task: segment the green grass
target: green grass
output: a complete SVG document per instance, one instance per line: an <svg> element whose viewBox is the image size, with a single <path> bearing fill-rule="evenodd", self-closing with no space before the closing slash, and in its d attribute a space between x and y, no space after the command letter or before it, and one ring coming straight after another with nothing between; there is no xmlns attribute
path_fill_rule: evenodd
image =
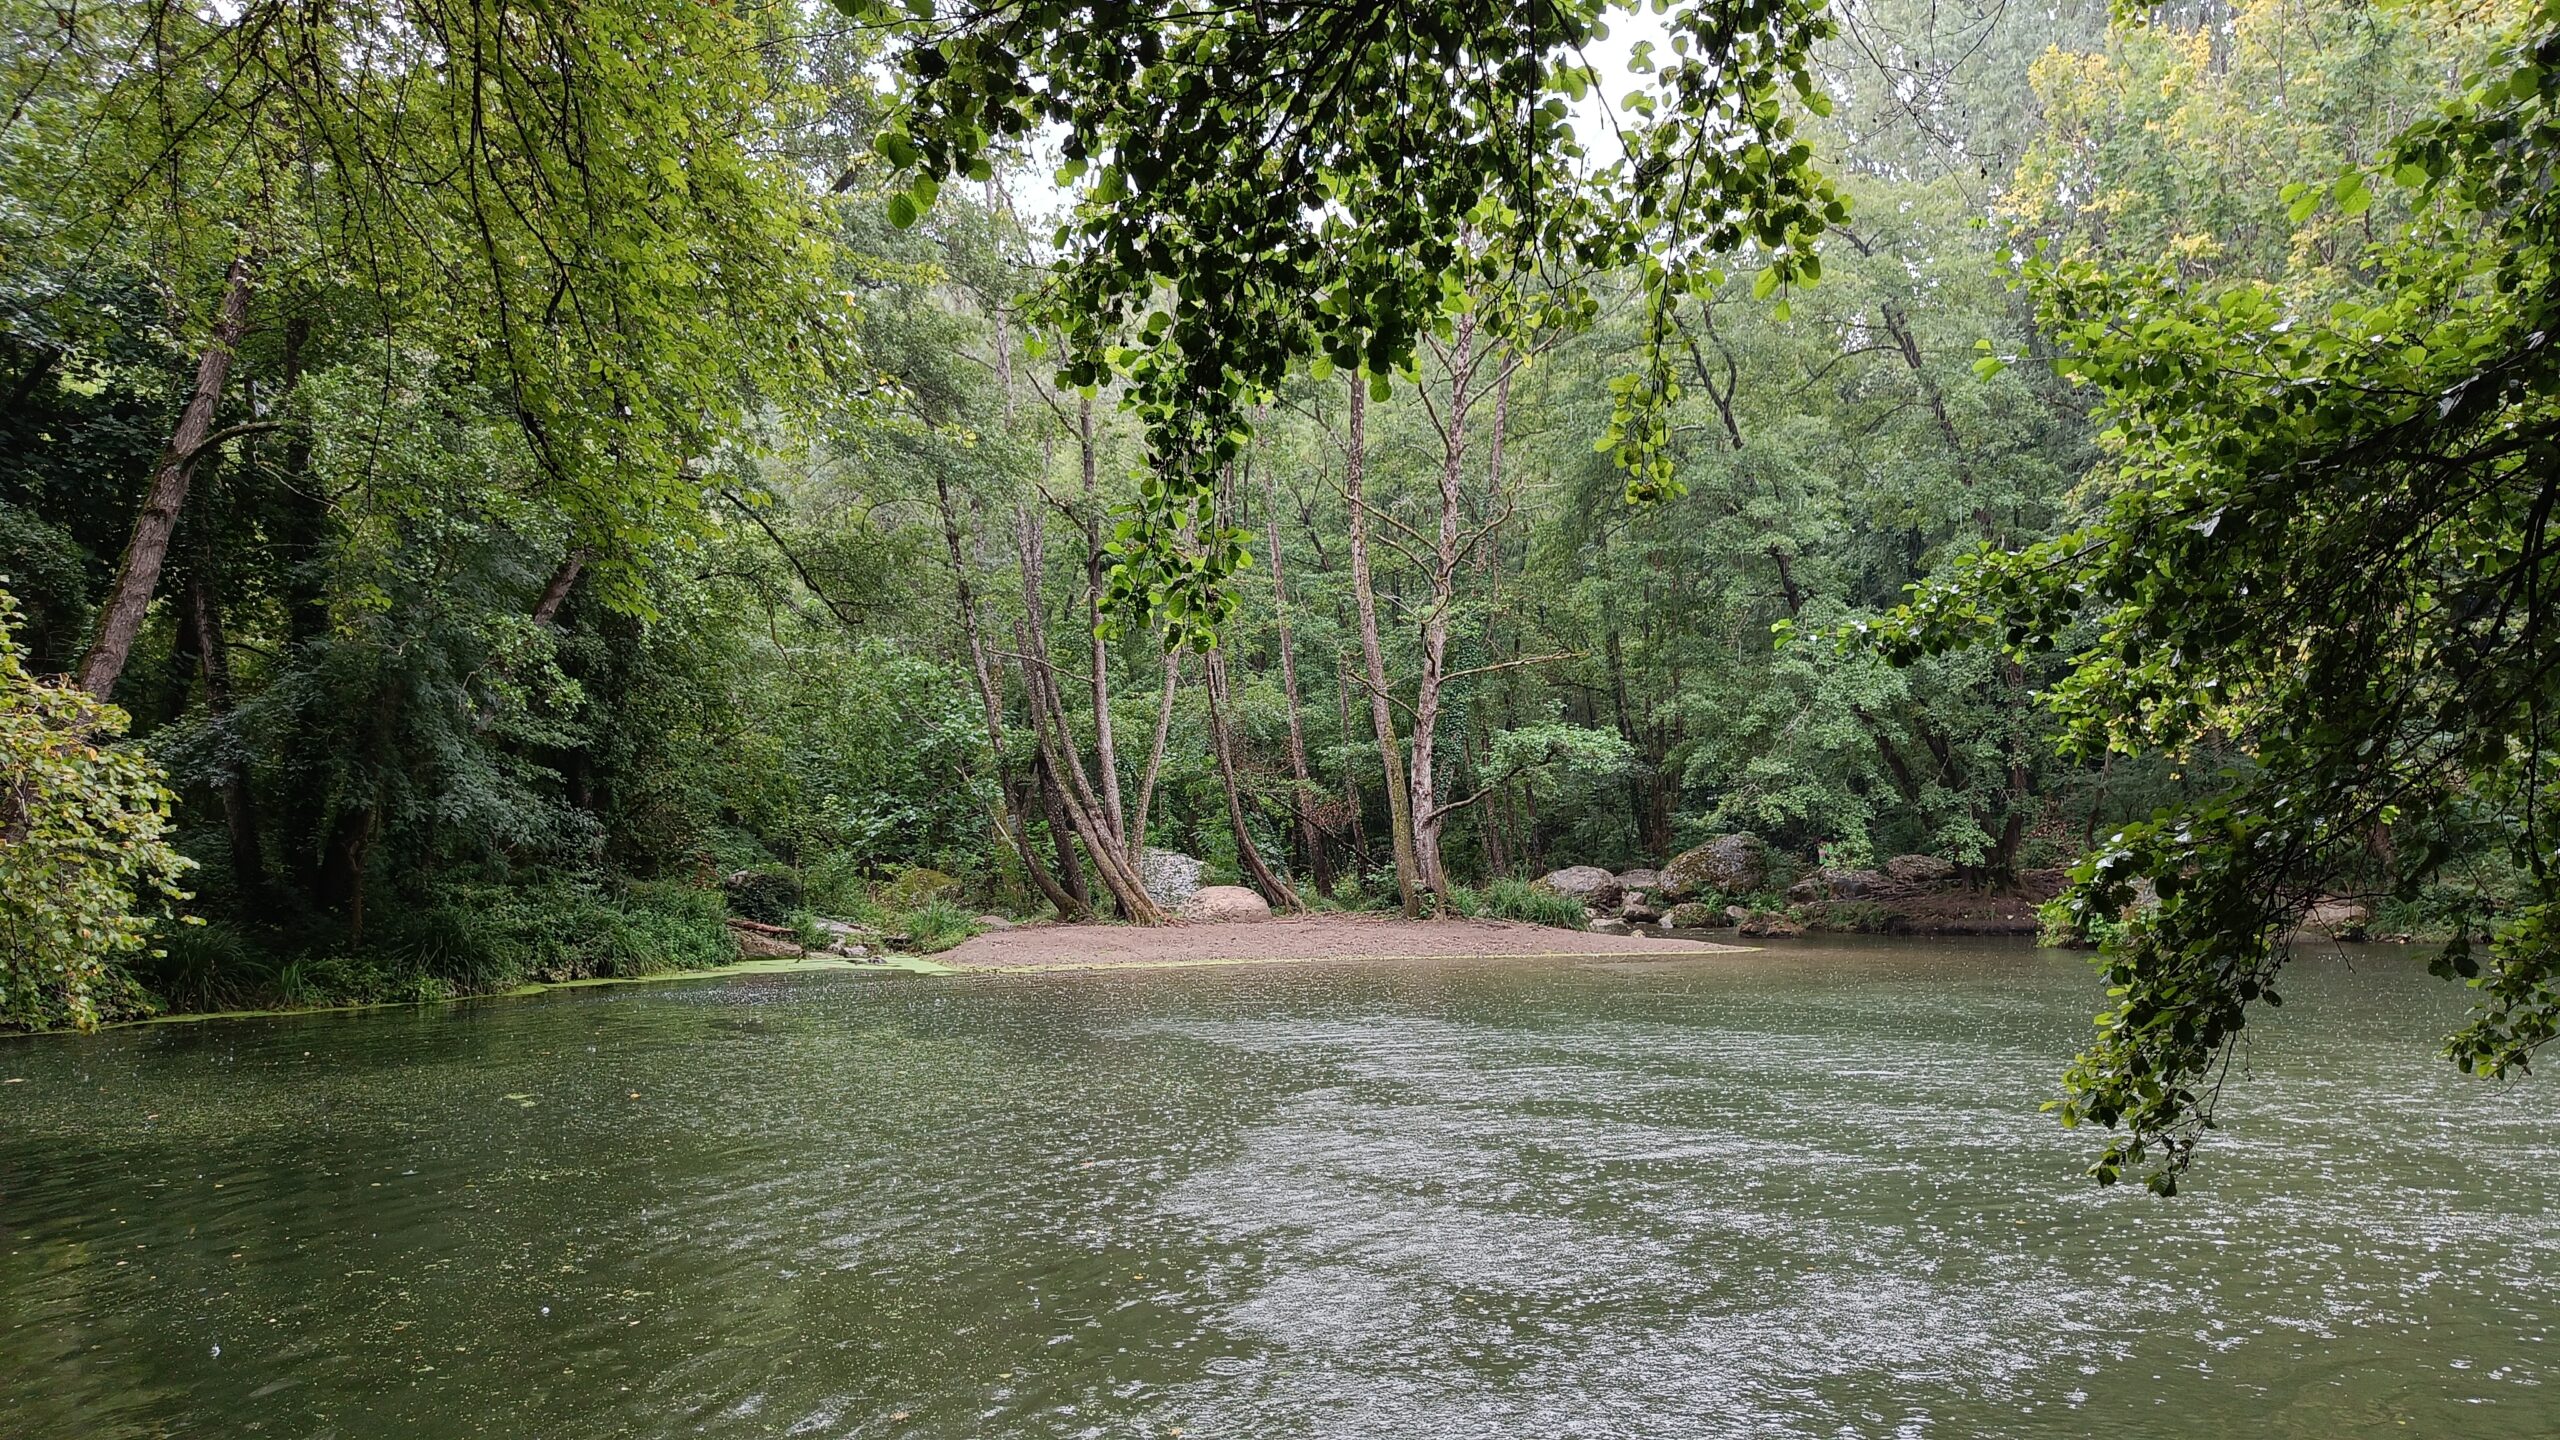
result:
<svg viewBox="0 0 2560 1440"><path fill-rule="evenodd" d="M1589 913L1578 900L1515 878L1494 879L1476 893L1478 913L1484 917L1550 926L1572 930L1586 930L1589 925Z"/></svg>

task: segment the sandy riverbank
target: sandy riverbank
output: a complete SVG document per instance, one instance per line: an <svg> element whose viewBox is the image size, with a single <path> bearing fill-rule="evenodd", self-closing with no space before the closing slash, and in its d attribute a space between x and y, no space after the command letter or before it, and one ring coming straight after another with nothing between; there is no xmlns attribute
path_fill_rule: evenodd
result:
<svg viewBox="0 0 2560 1440"><path fill-rule="evenodd" d="M1154 927L1107 924L1036 924L982 934L932 959L959 970L1037 970L1139 968L1332 960L1392 960L1434 958L1561 958L1587 956L1669 957L1740 952L1749 948L1701 942L1599 934L1500 921L1461 920L1417 922L1365 916L1325 915L1229 923L1183 923Z"/></svg>

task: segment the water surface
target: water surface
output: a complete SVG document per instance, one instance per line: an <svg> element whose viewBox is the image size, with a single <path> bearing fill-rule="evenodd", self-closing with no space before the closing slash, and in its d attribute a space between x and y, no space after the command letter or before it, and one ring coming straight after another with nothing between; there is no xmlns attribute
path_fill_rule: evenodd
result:
<svg viewBox="0 0 2560 1440"><path fill-rule="evenodd" d="M1900 942L1673 961L1465 962L964 978L832 974L560 993L530 1000L0 1043L0 1173L0 1434L19 1440L153 1436L420 1437L1532 1437L2560 1434L2554 1090L2466 1081L2431 1056L2462 998L2391 950L2306 964L2252 1049L2202 1171L2175 1202L2084 1185L2089 1146L2035 1112L2097 999L2080 958L1980 942Z"/></svg>

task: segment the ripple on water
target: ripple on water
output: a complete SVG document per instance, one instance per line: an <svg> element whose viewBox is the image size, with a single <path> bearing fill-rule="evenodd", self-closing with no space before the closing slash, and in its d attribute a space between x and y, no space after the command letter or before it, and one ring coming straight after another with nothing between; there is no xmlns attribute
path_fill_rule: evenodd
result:
<svg viewBox="0 0 2560 1440"><path fill-rule="evenodd" d="M2092 1002L2083 966L2013 948L1908 945L1652 964L1468 965L937 982L846 976L560 994L527 1002L147 1032L11 1049L0 1153L0 1435L113 1439L188 1431L424 1437L1277 1435L1327 1437L2153 1435L2172 1429L2315 1437L2560 1429L2548 1327L2560 1234L2548 1091L2469 1085L2427 1058L2455 996L2382 961L2303 973L2194 1189L2173 1205L2084 1187L2085 1147L2034 1111Z"/></svg>

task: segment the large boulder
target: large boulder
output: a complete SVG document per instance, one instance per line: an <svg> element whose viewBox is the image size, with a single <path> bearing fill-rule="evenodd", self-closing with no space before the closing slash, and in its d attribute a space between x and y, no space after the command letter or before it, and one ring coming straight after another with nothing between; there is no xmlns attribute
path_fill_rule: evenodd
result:
<svg viewBox="0 0 2560 1440"><path fill-rule="evenodd" d="M1615 911L1621 901L1622 887L1617 877L1607 870L1592 866L1572 866L1550 872L1535 883L1540 887L1579 901L1591 912L1599 914Z"/></svg>
<svg viewBox="0 0 2560 1440"><path fill-rule="evenodd" d="M1916 887L1943 885L1955 879L1958 868L1954 863L1937 857L1919 854L1904 854L1887 859L1883 867L1884 874L1898 884Z"/></svg>
<svg viewBox="0 0 2560 1440"><path fill-rule="evenodd" d="M1649 868L1637 868L1621 872L1616 877L1622 889L1628 892L1651 892L1660 886L1662 878L1660 871Z"/></svg>
<svg viewBox="0 0 2560 1440"><path fill-rule="evenodd" d="M1178 909L1200 892L1204 863L1200 859L1177 852L1150 847L1142 851L1139 863L1140 879L1150 896L1161 906Z"/></svg>
<svg viewBox="0 0 2560 1440"><path fill-rule="evenodd" d="M1709 895L1744 895L1761 889L1768 877L1768 859L1765 843L1747 832L1719 836L1673 858L1664 868L1655 898L1676 903L1699 899Z"/></svg>
<svg viewBox="0 0 2560 1440"><path fill-rule="evenodd" d="M1179 913L1186 919L1229 922L1269 920L1272 916L1271 908L1263 897L1251 889L1240 886L1207 886L1198 888L1179 906Z"/></svg>

